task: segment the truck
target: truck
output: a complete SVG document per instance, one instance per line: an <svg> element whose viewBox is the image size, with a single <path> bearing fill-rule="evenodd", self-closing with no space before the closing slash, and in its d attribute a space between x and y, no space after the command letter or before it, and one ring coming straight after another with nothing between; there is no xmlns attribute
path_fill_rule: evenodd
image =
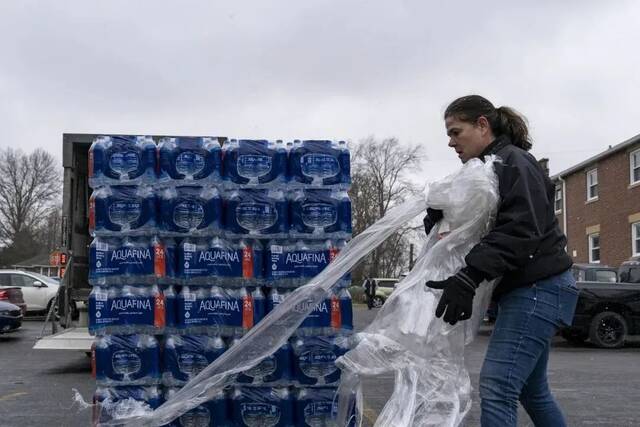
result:
<svg viewBox="0 0 640 427"><path fill-rule="evenodd" d="M61 252L68 255L67 265L61 280L61 286L58 294L59 320L49 314L46 320L52 322L52 335L44 336L44 332L34 346L34 349L78 350L90 352L93 338L88 332L87 300L91 289L88 280L89 247L91 240L89 233L89 199L91 192L88 182L88 155L90 146L97 135L91 134L63 134L63 176L61 242ZM69 313L72 306L77 307L79 314L77 322L73 322ZM58 325L66 329L57 333Z"/></svg>
<svg viewBox="0 0 640 427"><path fill-rule="evenodd" d="M89 247L92 239L89 233L89 201L92 191L89 185L89 149L98 134L65 133L62 138L63 152L63 172L61 252L68 255L66 267L61 282L61 286L57 297L59 319L50 311L47 316L47 322L51 322L52 335L45 335L46 324L40 337L34 346L34 349L77 350L89 353L94 339L88 332L87 302L91 287L88 280L89 268ZM71 307L77 307L78 321L73 320ZM153 135L154 140L158 141L167 135ZM217 137L220 142L227 138ZM65 329L57 333L59 327Z"/></svg>
<svg viewBox="0 0 640 427"><path fill-rule="evenodd" d="M571 268L576 280L576 285L580 291L572 325L562 330L560 335L573 344L581 344L588 340L593 344L602 348L617 348L623 346L627 337L640 334L640 261L636 257L622 263L618 269L597 264L576 264Z"/></svg>

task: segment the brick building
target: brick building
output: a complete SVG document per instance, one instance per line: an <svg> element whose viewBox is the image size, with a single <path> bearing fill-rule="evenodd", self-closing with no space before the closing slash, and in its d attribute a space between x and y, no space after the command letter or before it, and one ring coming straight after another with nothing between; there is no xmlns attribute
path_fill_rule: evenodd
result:
<svg viewBox="0 0 640 427"><path fill-rule="evenodd" d="M550 178L556 185L555 208L558 221L568 238L567 251L577 263L595 262L617 267L622 262L633 256L640 256L640 135L637 135L560 173Z"/></svg>

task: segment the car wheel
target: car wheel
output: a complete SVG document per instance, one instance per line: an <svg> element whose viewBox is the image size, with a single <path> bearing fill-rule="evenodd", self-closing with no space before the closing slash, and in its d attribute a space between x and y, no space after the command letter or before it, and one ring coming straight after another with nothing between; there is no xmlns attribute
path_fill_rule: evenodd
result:
<svg viewBox="0 0 640 427"><path fill-rule="evenodd" d="M620 348L624 343L627 332L627 324L623 316L614 312L603 312L596 315L591 321L589 337L592 343L602 348Z"/></svg>
<svg viewBox="0 0 640 427"><path fill-rule="evenodd" d="M45 315L47 315L48 314L55 299L55 297L48 302ZM59 312L57 304L54 309L53 315L56 320L59 319Z"/></svg>
<svg viewBox="0 0 640 427"><path fill-rule="evenodd" d="M373 299L372 303L373 307L379 308L380 307L384 304L384 300L383 298L379 296L375 296Z"/></svg>
<svg viewBox="0 0 640 427"><path fill-rule="evenodd" d="M576 346L583 345L586 340L588 337L581 333L569 330L564 330L561 332L561 336L567 341L571 344Z"/></svg>

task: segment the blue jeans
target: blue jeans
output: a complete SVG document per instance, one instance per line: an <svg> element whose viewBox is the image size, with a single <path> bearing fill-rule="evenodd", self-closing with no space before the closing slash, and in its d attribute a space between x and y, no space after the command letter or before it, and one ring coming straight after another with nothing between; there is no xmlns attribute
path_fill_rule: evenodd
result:
<svg viewBox="0 0 640 427"><path fill-rule="evenodd" d="M569 270L563 273L537 282L529 287L517 288L502 296L498 305L498 315L481 372L479 388L481 400L481 426L486 427L517 427L518 400L521 403L536 426L543 427L565 427L566 423L561 411L550 392L547 380L547 366L551 339L562 325L571 325L578 295L573 276Z"/></svg>

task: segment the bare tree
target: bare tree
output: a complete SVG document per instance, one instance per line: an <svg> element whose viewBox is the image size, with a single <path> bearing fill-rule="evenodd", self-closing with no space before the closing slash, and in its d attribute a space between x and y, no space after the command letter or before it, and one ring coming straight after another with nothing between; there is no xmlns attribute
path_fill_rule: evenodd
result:
<svg viewBox="0 0 640 427"><path fill-rule="evenodd" d="M407 177L407 173L417 168L423 156L422 146L402 146L396 138L378 140L371 136L359 142L353 151L352 162L352 186L350 192L353 219L354 235L358 234L385 215L389 209L405 200L407 196L415 193L417 189ZM371 276L394 277L409 263L405 256L408 248L407 234L411 231L410 227L405 227L392 235L368 257L364 264L360 266L353 272L356 280L364 274Z"/></svg>
<svg viewBox="0 0 640 427"><path fill-rule="evenodd" d="M61 237L62 209L60 205L55 205L50 207L45 217L39 224L35 230L35 239L39 242L40 246L50 252L59 248Z"/></svg>
<svg viewBox="0 0 640 427"><path fill-rule="evenodd" d="M34 233L48 216L56 198L60 197L61 191L61 176L59 170L55 165L53 156L42 149L38 149L27 155L20 150L9 148L0 151L0 239L4 245L10 244L20 232Z"/></svg>

